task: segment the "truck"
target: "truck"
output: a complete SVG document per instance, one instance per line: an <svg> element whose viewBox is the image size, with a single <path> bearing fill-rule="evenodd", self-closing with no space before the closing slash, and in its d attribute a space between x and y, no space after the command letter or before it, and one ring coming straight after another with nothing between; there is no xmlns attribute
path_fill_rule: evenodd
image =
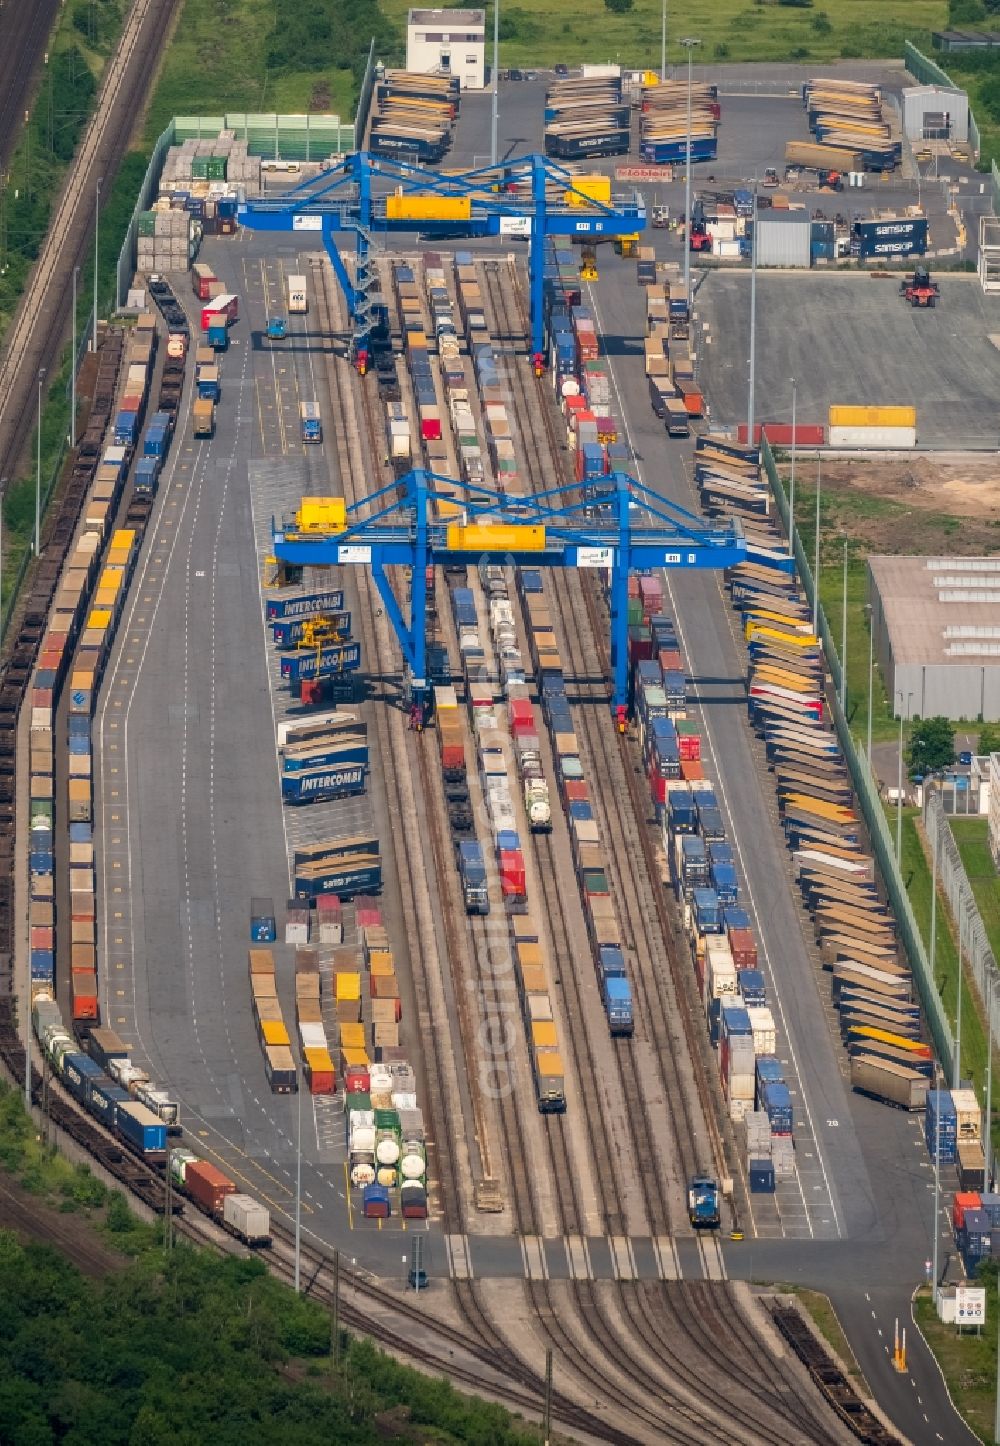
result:
<svg viewBox="0 0 1000 1446"><path fill-rule="evenodd" d="M228 322L224 314L211 317L207 327L207 333L209 344L215 351L225 351L228 347Z"/></svg>
<svg viewBox="0 0 1000 1446"><path fill-rule="evenodd" d="M466 913L485 915L489 913L489 900L485 867L481 846L477 841L463 841L459 845L459 867Z"/></svg>
<svg viewBox="0 0 1000 1446"><path fill-rule="evenodd" d="M214 362L210 364L198 364L196 371L196 382L198 398L209 399L214 402L219 402L221 395L221 389L218 365Z"/></svg>
<svg viewBox="0 0 1000 1446"><path fill-rule="evenodd" d="M303 442L309 444L319 444L322 440L322 423L319 405L316 401L308 402L302 401L299 406L302 437Z"/></svg>
<svg viewBox="0 0 1000 1446"><path fill-rule="evenodd" d="M214 436L215 428L215 405L213 401L207 398L198 398L192 404L193 434L195 438L210 438Z"/></svg>
<svg viewBox="0 0 1000 1446"><path fill-rule="evenodd" d="M304 314L308 311L307 288L306 276L301 275L289 275L287 279L288 301L288 310L290 314Z"/></svg>
<svg viewBox="0 0 1000 1446"><path fill-rule="evenodd" d="M696 1175L689 1181L687 1194L689 1221L695 1229L717 1229L720 1224L720 1193L718 1183L709 1175Z"/></svg>
<svg viewBox="0 0 1000 1446"><path fill-rule="evenodd" d="M137 463L134 475L134 489L136 496L152 497L156 493L160 466L160 458L156 456L143 456Z"/></svg>

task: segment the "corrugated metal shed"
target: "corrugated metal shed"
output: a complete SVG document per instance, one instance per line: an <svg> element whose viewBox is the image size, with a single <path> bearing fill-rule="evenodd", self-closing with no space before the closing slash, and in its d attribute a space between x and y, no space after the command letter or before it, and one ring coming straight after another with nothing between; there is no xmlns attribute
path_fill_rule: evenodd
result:
<svg viewBox="0 0 1000 1446"><path fill-rule="evenodd" d="M757 262L759 266L794 267L810 267L811 220L808 211L799 211L759 213L757 221Z"/></svg>
<svg viewBox="0 0 1000 1446"><path fill-rule="evenodd" d="M910 141L938 138L964 143L968 141L969 125L969 106L967 93L958 89L930 85L904 88L902 92L902 112L904 133Z"/></svg>

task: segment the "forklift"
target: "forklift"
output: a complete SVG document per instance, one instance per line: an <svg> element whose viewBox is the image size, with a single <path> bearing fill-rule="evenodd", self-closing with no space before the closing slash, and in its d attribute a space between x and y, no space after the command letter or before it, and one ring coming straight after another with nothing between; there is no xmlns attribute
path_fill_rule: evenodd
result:
<svg viewBox="0 0 1000 1446"><path fill-rule="evenodd" d="M599 279L596 248L592 246L582 246L581 259L579 270L580 281L595 281Z"/></svg>
<svg viewBox="0 0 1000 1446"><path fill-rule="evenodd" d="M931 279L929 269L925 266L917 266L912 276L903 280L900 285L900 296L910 303L913 308L933 308L940 296L939 284Z"/></svg>

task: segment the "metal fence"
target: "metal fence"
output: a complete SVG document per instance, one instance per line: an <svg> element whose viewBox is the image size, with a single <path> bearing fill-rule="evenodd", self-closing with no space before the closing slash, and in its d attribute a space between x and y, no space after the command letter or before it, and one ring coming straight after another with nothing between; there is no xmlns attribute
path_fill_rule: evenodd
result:
<svg viewBox="0 0 1000 1446"><path fill-rule="evenodd" d="M250 154L277 160L313 161L324 160L331 155L345 153L354 150L355 136L353 123L342 123L340 115L313 113L293 114L229 112L223 116L176 116L173 122L175 141L212 138L224 129L232 130L240 140L246 140Z"/></svg>
<svg viewBox="0 0 1000 1446"><path fill-rule="evenodd" d="M995 215L1000 216L1000 170L995 159L991 161L992 208Z"/></svg>
<svg viewBox="0 0 1000 1446"><path fill-rule="evenodd" d="M856 747L840 703L841 664L822 605L818 607L818 629L832 681L829 704L838 740L844 755L876 859L918 989L938 1056L950 1077L954 1047L952 1032L897 861L877 782L865 754ZM789 523L789 507L769 443L762 437L762 461L768 477L777 510L787 534ZM815 606L815 580L797 527L792 541L798 574L810 606Z"/></svg>
<svg viewBox="0 0 1000 1446"><path fill-rule="evenodd" d="M924 793L923 822L932 852L936 854L938 884L947 897L953 916L959 929L962 958L969 968L984 1006L989 1005L993 1033L1000 1028L1000 978L985 926L976 904L971 884L965 869L938 790L929 787Z"/></svg>
<svg viewBox="0 0 1000 1446"><path fill-rule="evenodd" d="M175 122L171 121L156 142L140 188L119 256L116 269L116 307L121 308L125 305L131 281L135 271L136 243L139 213L149 208L157 190L166 152L169 146L175 143Z"/></svg>

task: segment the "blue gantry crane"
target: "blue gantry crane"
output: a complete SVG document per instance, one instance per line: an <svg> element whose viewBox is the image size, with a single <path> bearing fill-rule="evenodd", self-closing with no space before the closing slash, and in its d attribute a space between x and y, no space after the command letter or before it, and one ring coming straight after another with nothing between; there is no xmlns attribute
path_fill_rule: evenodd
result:
<svg viewBox="0 0 1000 1446"><path fill-rule="evenodd" d="M543 277L546 236L592 241L643 231L647 213L640 193L631 193L606 205L575 188L573 174L548 157L533 154L456 174L442 174L409 162L356 151L334 167L276 196L249 198L238 209L239 221L249 229L319 233L349 307L355 353L367 357L366 339L373 325L370 249L375 234L411 232L462 238L529 236L531 348L536 359L544 355ZM355 273L351 279L337 239L354 235Z"/></svg>
<svg viewBox="0 0 1000 1446"><path fill-rule="evenodd" d="M421 701L426 689L426 583L428 566L454 561L559 568L607 568L610 572L612 710L626 707L628 695L628 573L657 568L726 568L752 557L738 520L713 526L622 473L600 479L600 495L581 498L577 485L560 487L522 498L418 469L352 505L335 498L304 498L296 514L272 523L273 552L278 561L299 566L358 564L369 568L404 655L414 700ZM385 569L395 565L410 569L409 620L405 616ZM437 503L444 503L451 520L441 520Z"/></svg>

